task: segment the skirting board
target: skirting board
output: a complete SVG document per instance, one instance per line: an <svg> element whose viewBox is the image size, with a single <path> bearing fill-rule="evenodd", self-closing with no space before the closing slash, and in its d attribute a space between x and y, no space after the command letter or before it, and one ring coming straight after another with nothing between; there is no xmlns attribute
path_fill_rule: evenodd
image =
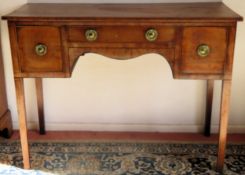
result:
<svg viewBox="0 0 245 175"><path fill-rule="evenodd" d="M203 132L203 125L175 125L161 124L157 125L137 124L126 124L98 123L46 123L46 130L55 131L65 131L63 130L72 131L118 131L145 132L191 132L189 133ZM231 133L245 133L245 125L230 125L228 128L228 132ZM38 122L28 122L28 128L32 130L34 130L38 129ZM217 133L218 131L219 126L217 125L212 125L211 128L211 132L213 133ZM18 122L13 122L13 125L14 129L18 129Z"/></svg>

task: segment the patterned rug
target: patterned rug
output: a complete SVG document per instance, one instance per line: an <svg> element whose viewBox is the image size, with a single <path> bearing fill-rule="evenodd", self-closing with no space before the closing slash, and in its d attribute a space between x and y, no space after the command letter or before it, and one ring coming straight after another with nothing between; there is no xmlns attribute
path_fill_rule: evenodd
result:
<svg viewBox="0 0 245 175"><path fill-rule="evenodd" d="M40 170L57 174L74 175L219 175L214 170L216 160L217 148L216 144L193 144L153 142L129 142L107 141L36 141L30 142L31 154L31 165L33 169ZM227 175L245 175L245 144L228 145L225 163L224 174ZM0 163L8 164L20 167L22 166L22 158L21 154L20 143L16 141L0 140Z"/></svg>

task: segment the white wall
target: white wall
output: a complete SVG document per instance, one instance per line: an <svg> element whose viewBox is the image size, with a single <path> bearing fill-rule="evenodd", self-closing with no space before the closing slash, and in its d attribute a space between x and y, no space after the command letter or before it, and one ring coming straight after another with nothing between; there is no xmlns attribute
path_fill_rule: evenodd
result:
<svg viewBox="0 0 245 175"><path fill-rule="evenodd" d="M173 80L169 66L165 60L160 55L154 54L149 54L133 59L126 61L118 61L94 54L89 54L84 57L81 57L76 66L71 79L44 79L44 92L46 121L47 129L52 130L90 130L137 131L176 131L195 132L202 130L205 108L205 81L179 80ZM235 63L234 80L232 92L232 98L230 124L230 130L233 132L245 132L245 96L244 91L245 87L245 70L243 67L244 63L245 49L242 49L245 34L243 33L245 27L244 23L240 23L238 27L238 31ZM9 106L13 115L14 127L18 128L15 100L15 95L13 83L13 77L6 22L2 22L2 40L6 78L8 93ZM35 128L37 121L34 84L32 79L26 81L27 109L28 119L30 128ZM220 81L216 85L212 124L213 131L217 130L219 111L220 87ZM245 17L245 1L241 0L223 1L236 11ZM16 4L11 1L5 1L4 3L14 8ZM45 2L45 0L28 0L32 2ZM161 2L159 1L143 1L146 2ZM47 2L63 2L61 1L49 1ZM19 1L18 2L23 3L26 1ZM0 13L5 10L0 9ZM97 0L97 2L106 2L102 1ZM117 2L115 1L105 1L108 2Z"/></svg>
<svg viewBox="0 0 245 175"><path fill-rule="evenodd" d="M238 25L237 36L235 52L235 56L233 80L232 97L231 106L231 110L230 123L236 125L238 129L242 127L244 132L245 118L245 68L244 70L245 62L245 31L245 22L240 22ZM224 1L227 5L245 18L245 1L243 0L224 0Z"/></svg>

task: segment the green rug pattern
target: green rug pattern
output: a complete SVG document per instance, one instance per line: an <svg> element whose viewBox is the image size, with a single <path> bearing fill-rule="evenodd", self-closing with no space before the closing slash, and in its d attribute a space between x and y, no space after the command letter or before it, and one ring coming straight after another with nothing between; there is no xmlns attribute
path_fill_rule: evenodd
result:
<svg viewBox="0 0 245 175"><path fill-rule="evenodd" d="M151 142L95 141L34 141L30 142L31 156L31 165L33 169L40 170L57 174L74 175L219 175L214 170L217 152L217 145L213 144L193 144L173 143ZM245 145L242 144L238 145L228 145L226 155L224 174L227 175L245 175ZM0 162L3 163L13 165L18 167L22 167L22 156L19 142L3 140L0 143Z"/></svg>

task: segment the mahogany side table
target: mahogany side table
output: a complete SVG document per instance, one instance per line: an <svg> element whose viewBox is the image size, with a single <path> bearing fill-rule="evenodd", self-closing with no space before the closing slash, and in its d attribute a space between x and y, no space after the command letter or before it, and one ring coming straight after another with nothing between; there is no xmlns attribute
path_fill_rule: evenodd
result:
<svg viewBox="0 0 245 175"><path fill-rule="evenodd" d="M214 3L192 3L148 4L27 4L2 18L8 21L12 54L20 129L21 141L24 165L25 168L30 168L28 140L27 135L26 117L23 78L36 78L36 82L40 128L41 133L45 132L44 125L42 87L42 78L70 78L78 57L91 52L101 54L115 59L124 60L134 58L143 54L150 53L156 53L160 54L168 61L175 79L202 79L207 80L208 84L206 121L206 135L210 135L210 124L213 84L214 80L222 80L221 109L220 119L219 140L217 167L217 171L222 171L224 162L227 133L233 62L233 60L237 22L243 18L231 10L221 2Z"/></svg>

